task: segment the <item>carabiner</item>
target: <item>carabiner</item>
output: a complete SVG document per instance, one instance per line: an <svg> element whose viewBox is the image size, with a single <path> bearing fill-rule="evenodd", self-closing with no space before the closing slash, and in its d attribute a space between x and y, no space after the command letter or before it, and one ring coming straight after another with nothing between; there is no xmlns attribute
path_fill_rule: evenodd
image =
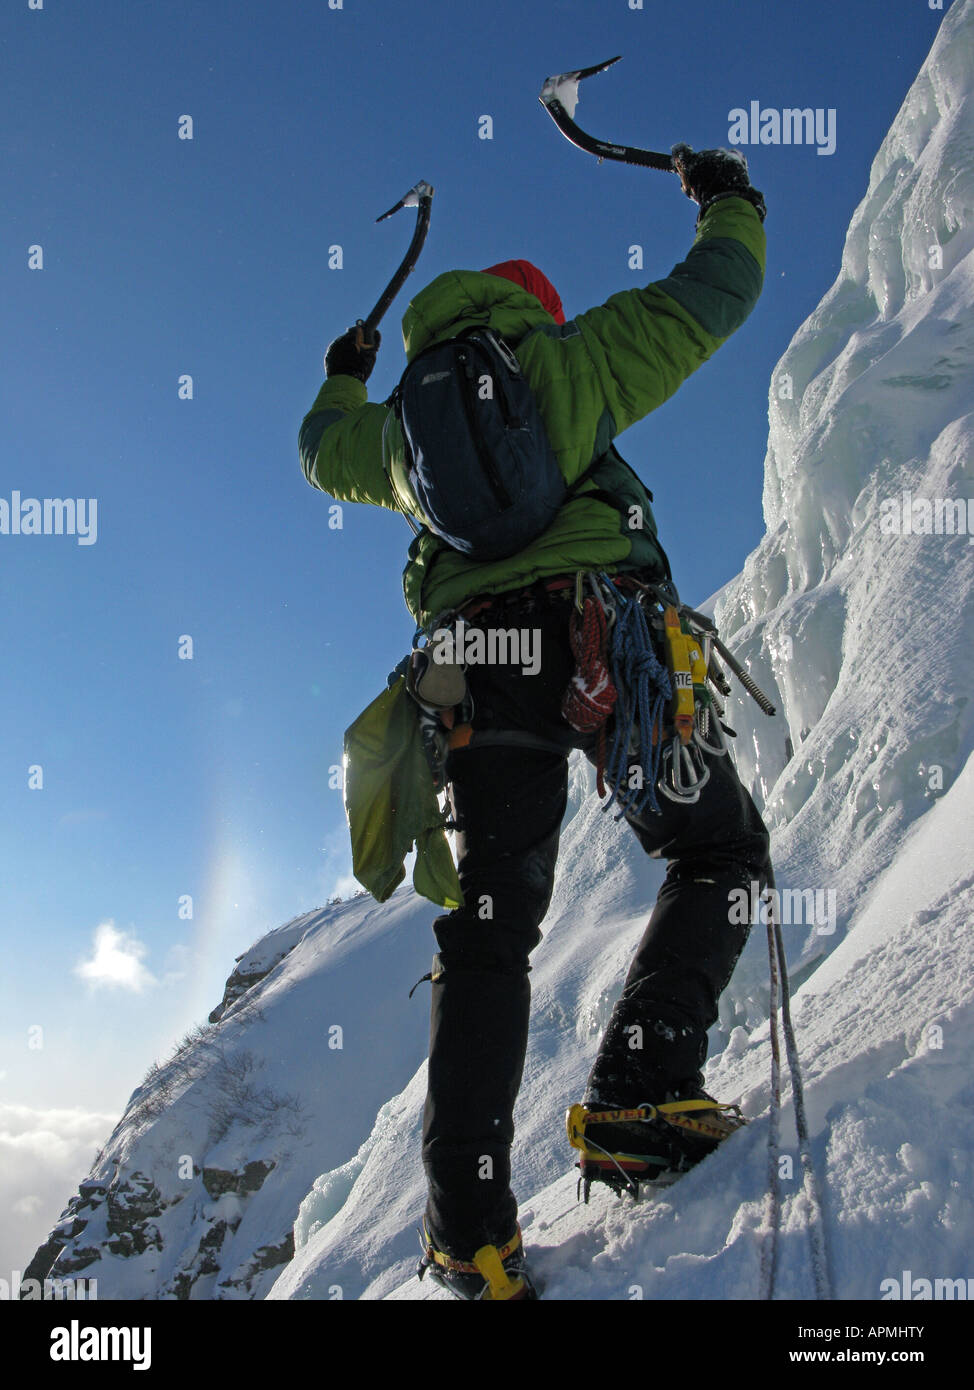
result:
<svg viewBox="0 0 974 1390"><path fill-rule="evenodd" d="M699 798L700 790L709 781L710 771L703 765L699 776L688 746L684 745L677 735L668 746L663 749L662 758L663 765L657 785L661 793L679 804L695 804ZM667 785L665 764L668 760L671 764L672 786ZM689 774L684 781L684 773Z"/></svg>
<svg viewBox="0 0 974 1390"><path fill-rule="evenodd" d="M695 723L693 733L693 741L704 753L708 753L714 756L725 756L728 752L728 745L718 713L705 706L698 713L698 719ZM714 731L716 743L711 743L707 736L710 731L711 725L715 726Z"/></svg>
<svg viewBox="0 0 974 1390"><path fill-rule="evenodd" d="M602 582L601 576L597 576L590 571L587 577L594 596L601 607L606 620L607 629L611 629L617 619L617 613L613 590L613 600L611 604L607 602L601 588Z"/></svg>

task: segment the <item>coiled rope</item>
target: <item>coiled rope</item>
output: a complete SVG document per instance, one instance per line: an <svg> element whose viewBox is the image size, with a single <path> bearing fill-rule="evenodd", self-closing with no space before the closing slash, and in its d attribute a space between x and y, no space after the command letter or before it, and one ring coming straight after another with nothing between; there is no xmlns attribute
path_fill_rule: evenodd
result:
<svg viewBox="0 0 974 1390"><path fill-rule="evenodd" d="M662 730L664 708L673 695L669 672L656 655L648 622L637 593L628 597L613 590L616 612L609 648L609 660L614 684L619 694L613 742L607 758L606 773L613 786L612 795L603 808L607 811L618 797L620 806L617 821L631 810L638 814L648 804L653 812L660 813L655 787L659 774L663 745ZM638 716L639 760L643 776L642 790L636 787L625 801L619 795L619 789L627 784L632 734ZM607 576L599 577L608 585Z"/></svg>

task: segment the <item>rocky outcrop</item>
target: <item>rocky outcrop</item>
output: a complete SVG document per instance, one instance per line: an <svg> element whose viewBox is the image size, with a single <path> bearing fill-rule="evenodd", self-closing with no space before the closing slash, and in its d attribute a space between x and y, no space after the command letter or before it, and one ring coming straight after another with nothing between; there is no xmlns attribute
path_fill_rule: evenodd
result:
<svg viewBox="0 0 974 1390"><path fill-rule="evenodd" d="M273 1161L253 1160L237 1170L206 1166L198 1176L210 1202L197 1219L201 1233L192 1254L184 1262L160 1296L186 1300L203 1297L213 1299L253 1297L254 1283L259 1275L282 1264L294 1255L293 1232L289 1230L279 1245L261 1247L224 1278L217 1280L223 1269L223 1254L245 1215L247 1199L260 1190L266 1179L276 1166Z"/></svg>
<svg viewBox="0 0 974 1390"><path fill-rule="evenodd" d="M267 977L280 961L293 949L297 943L293 943L277 955L268 963L252 969L235 969L226 981L224 996L220 1004L214 1008L208 1016L209 1023L214 1024L220 1022L231 1008L241 997ZM247 959L246 954L236 958L237 963Z"/></svg>
<svg viewBox="0 0 974 1390"><path fill-rule="evenodd" d="M289 1229L279 1244L273 1245L266 1245L259 1248L228 1277L219 1281L218 1289L223 1290L234 1290L237 1297L250 1297L259 1275L281 1268L294 1257L295 1247L293 1229Z"/></svg>
<svg viewBox="0 0 974 1390"><path fill-rule="evenodd" d="M267 1273L292 1259L294 1251L293 1231L288 1229L277 1243L262 1245L226 1275L221 1257L244 1217L249 1199L260 1190L276 1165L274 1160L254 1159L236 1169L217 1166L195 1168L183 1191L167 1201L154 1181L138 1168L128 1171L120 1163L109 1183L87 1180L70 1203L46 1242L39 1248L24 1273L24 1288L33 1279L40 1285L54 1272L60 1280L82 1273L108 1254L143 1265L143 1274L157 1270L165 1250L166 1212L187 1203L193 1227L191 1251L172 1275L157 1283L147 1296L183 1300L202 1297L214 1299L254 1297L255 1284Z"/></svg>
<svg viewBox="0 0 974 1390"><path fill-rule="evenodd" d="M202 1174L202 1182L210 1198L215 1201L226 1193L245 1195L258 1191L274 1166L273 1162L268 1163L261 1160L255 1160L246 1164L241 1173L213 1167L204 1168Z"/></svg>

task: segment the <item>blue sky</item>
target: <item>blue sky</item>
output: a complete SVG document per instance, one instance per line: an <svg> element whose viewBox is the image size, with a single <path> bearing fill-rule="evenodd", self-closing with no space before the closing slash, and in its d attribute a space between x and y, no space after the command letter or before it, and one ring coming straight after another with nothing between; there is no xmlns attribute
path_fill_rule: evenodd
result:
<svg viewBox="0 0 974 1390"><path fill-rule="evenodd" d="M699 602L736 573L760 536L768 383L777 357L836 276L847 222L866 188L870 163L944 16L926 0L832 0L629 6L628 0L371 3L104 0L86 5L16 0L0 16L4 220L0 235L0 496L97 498L97 537L0 535L0 825L0 919L5 967L0 985L0 1104L119 1110L149 1064L217 1003L234 958L267 929L327 899L349 871L340 791L328 786L346 726L381 688L413 635L399 586L408 528L378 509L346 507L342 531L327 529L328 498L309 489L297 464L296 431L320 384L325 344L370 308L408 244L414 214L374 220L421 177L436 185L432 227L418 270L388 317L371 396L385 397L404 365L397 322L410 294L443 270L527 256L557 285L569 316L668 271L690 248L695 212L672 176L598 163L564 141L536 101L545 76L623 53L625 61L583 86L578 121L599 135L655 148L725 145L733 107L808 107L836 110L835 154L804 146L748 146L753 181L768 199L769 269L763 298L746 326L671 402L621 438L619 447L655 492L657 518L684 598ZM630 245L643 246L644 271L628 269ZM177 138L183 115L193 117L193 140ZM343 247L343 268L328 269L331 245ZM193 399L178 398L182 375L192 375ZM43 269L27 268L32 246L43 248ZM192 637L193 660L178 659L181 637ZM493 139L478 138L482 115L493 118Z"/></svg>

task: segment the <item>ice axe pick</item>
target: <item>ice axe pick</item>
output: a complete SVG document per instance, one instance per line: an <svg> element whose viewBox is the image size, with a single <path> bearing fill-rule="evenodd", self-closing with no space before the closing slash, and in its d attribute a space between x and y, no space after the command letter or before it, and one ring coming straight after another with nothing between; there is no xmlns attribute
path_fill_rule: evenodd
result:
<svg viewBox="0 0 974 1390"><path fill-rule="evenodd" d="M580 81L604 71L618 61L621 54L609 60L586 68L548 77L544 84L539 99L563 135L576 146L602 159L610 159L665 171L676 172L669 154L603 141L582 130L574 120L578 97L578 85Z"/></svg>

